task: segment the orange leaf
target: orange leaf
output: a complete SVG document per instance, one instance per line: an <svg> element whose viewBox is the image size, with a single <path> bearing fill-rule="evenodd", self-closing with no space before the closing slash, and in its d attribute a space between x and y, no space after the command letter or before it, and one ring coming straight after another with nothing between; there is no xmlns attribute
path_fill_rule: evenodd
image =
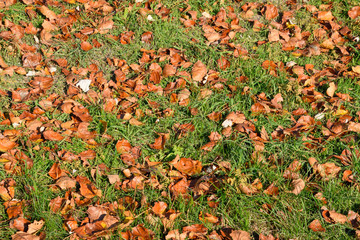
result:
<svg viewBox="0 0 360 240"><path fill-rule="evenodd" d="M220 121L222 117L222 113L220 112L214 112L206 116L211 120L214 121Z"/></svg>
<svg viewBox="0 0 360 240"><path fill-rule="evenodd" d="M66 176L66 173L60 169L59 163L54 163L52 167L51 168L48 173L50 177L51 177L55 180L63 176Z"/></svg>
<svg viewBox="0 0 360 240"><path fill-rule="evenodd" d="M150 148L158 150L163 149L164 149L164 147L166 140L166 136L164 135L160 135L157 139L156 137L154 144L150 144Z"/></svg>
<svg viewBox="0 0 360 240"><path fill-rule="evenodd" d="M348 16L352 19L354 19L360 16L360 6L355 6L348 11Z"/></svg>
<svg viewBox="0 0 360 240"><path fill-rule="evenodd" d="M2 138L1 140L0 138L0 152L5 152L12 149L16 146L16 143L6 138Z"/></svg>
<svg viewBox="0 0 360 240"><path fill-rule="evenodd" d="M116 145L116 149L118 153L123 154L121 153L125 153L130 151L132 147L130 143L125 139L121 139L123 140L119 140Z"/></svg>
<svg viewBox="0 0 360 240"><path fill-rule="evenodd" d="M192 78L193 80L198 82L202 81L206 74L207 74L207 70L205 65L199 60L194 65L192 69Z"/></svg>
<svg viewBox="0 0 360 240"><path fill-rule="evenodd" d="M161 202L156 202L152 208L152 210L155 214L160 216L163 215L168 205L164 202L163 202L159 201Z"/></svg>
<svg viewBox="0 0 360 240"><path fill-rule="evenodd" d="M14 198L15 194L15 190L14 186L16 185L14 180L10 178L8 179L2 180L0 183L0 196L4 201L8 201Z"/></svg>
<svg viewBox="0 0 360 240"><path fill-rule="evenodd" d="M46 140L55 141L60 141L64 139L64 137L59 133L51 130L47 130L43 132L43 135Z"/></svg>
<svg viewBox="0 0 360 240"><path fill-rule="evenodd" d="M266 8L265 13L265 17L267 20L271 20L277 17L278 15L278 11L277 7L271 4L266 4L265 6Z"/></svg>
<svg viewBox="0 0 360 240"><path fill-rule="evenodd" d="M88 42L85 41L81 43L81 49L85 51L88 51L92 49L93 48L91 44Z"/></svg>
<svg viewBox="0 0 360 240"><path fill-rule="evenodd" d="M331 12L332 11L319 11L318 13L317 11L317 16L318 20L323 21L329 21L333 19L334 18Z"/></svg>
<svg viewBox="0 0 360 240"><path fill-rule="evenodd" d="M218 67L223 70L224 70L230 66L230 63L225 57L221 56L217 61Z"/></svg>
<svg viewBox="0 0 360 240"><path fill-rule="evenodd" d="M47 18L51 21L57 19L57 15L47 7L44 5L40 6L42 7L38 7L38 10Z"/></svg>
<svg viewBox="0 0 360 240"><path fill-rule="evenodd" d="M149 31L144 33L143 33L141 37L141 41L146 43L150 44L153 39L153 33Z"/></svg>
<svg viewBox="0 0 360 240"><path fill-rule="evenodd" d="M176 72L176 67L172 65L168 64L167 63L164 67L163 71L162 72L163 76L165 77L174 76Z"/></svg>
<svg viewBox="0 0 360 240"><path fill-rule="evenodd" d="M325 228L322 227L321 222L317 219L314 220L310 223L308 227L315 232L321 231L319 232L325 232Z"/></svg>
<svg viewBox="0 0 360 240"><path fill-rule="evenodd" d="M200 173L202 169L202 165L200 161L189 159L191 158L182 158L178 161L172 162L173 166L179 171L184 174L188 175L192 175Z"/></svg>

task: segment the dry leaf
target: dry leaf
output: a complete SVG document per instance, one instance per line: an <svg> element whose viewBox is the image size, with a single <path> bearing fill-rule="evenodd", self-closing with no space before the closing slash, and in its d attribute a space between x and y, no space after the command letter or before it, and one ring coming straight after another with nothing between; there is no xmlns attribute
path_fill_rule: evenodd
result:
<svg viewBox="0 0 360 240"><path fill-rule="evenodd" d="M308 227L315 232L325 232L325 228L322 227L321 222L317 219L314 220L310 223Z"/></svg>
<svg viewBox="0 0 360 240"><path fill-rule="evenodd" d="M192 79L197 82L198 82L202 81L206 74L207 74L207 70L205 65L199 60L194 65L192 69Z"/></svg>
<svg viewBox="0 0 360 240"><path fill-rule="evenodd" d="M305 184L304 180L300 179L297 179L293 180L292 184L294 188L295 189L291 192L294 193L296 195L300 194L301 191L305 188Z"/></svg>
<svg viewBox="0 0 360 240"><path fill-rule="evenodd" d="M38 7L38 10L47 18L51 21L55 20L56 18L57 20L57 15L47 7L44 5L40 6L42 7Z"/></svg>
<svg viewBox="0 0 360 240"><path fill-rule="evenodd" d="M230 238L231 236L232 240L250 240L251 238L251 237L250 233L246 232L247 231L238 230L234 230L230 233Z"/></svg>
<svg viewBox="0 0 360 240"><path fill-rule="evenodd" d="M94 47L88 42L85 41L81 43L81 49L85 51L88 51L92 49Z"/></svg>
<svg viewBox="0 0 360 240"><path fill-rule="evenodd" d="M337 88L334 82L331 82L329 85L329 87L326 91L327 95L331 97L333 97L335 92Z"/></svg>
<svg viewBox="0 0 360 240"><path fill-rule="evenodd" d="M360 6L355 6L348 11L348 16L352 19L354 19L360 16Z"/></svg>
<svg viewBox="0 0 360 240"><path fill-rule="evenodd" d="M266 8L265 13L265 17L267 20L271 20L277 17L278 15L278 11L277 7L271 4L266 4L265 6Z"/></svg>

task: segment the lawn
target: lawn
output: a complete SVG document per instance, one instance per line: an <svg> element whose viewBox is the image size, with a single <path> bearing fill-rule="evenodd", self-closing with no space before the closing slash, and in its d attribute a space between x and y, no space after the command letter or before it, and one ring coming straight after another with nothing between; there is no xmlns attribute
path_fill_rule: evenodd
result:
<svg viewBox="0 0 360 240"><path fill-rule="evenodd" d="M170 240L201 239L261 239L360 239L360 137L360 6L357 0L287 0L259 1L237 0L181 0L166 1L154 0L108 1L72 0L46 1L24 0L2 0L0 7L0 239L32 240L53 239L163 239Z"/></svg>

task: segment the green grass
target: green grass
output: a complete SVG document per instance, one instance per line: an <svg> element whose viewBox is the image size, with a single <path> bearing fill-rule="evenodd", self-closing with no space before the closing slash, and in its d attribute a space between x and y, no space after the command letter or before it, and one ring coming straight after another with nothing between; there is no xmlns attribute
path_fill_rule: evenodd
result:
<svg viewBox="0 0 360 240"><path fill-rule="evenodd" d="M321 215L321 206L345 215L351 210L359 213L360 199L357 177L360 173L360 160L355 156L360 142L357 133L349 132L332 140L325 137L321 128L340 119L332 114L337 110L326 98L317 101L325 103L321 108L313 109L310 103L303 101L301 91L305 86L296 80L297 76L280 72L277 77L272 76L260 65L266 60L285 63L295 61L300 67L311 63L317 71L329 67L323 61L339 60L341 56L335 49L319 56L295 57L291 51L283 51L280 43L268 43L258 46L256 42L268 39L269 28L254 33L251 23L239 17L239 25L247 30L243 33L237 33L230 43L239 44L249 51L248 58L234 57L230 48L220 44L208 45L200 25L186 29L179 19L189 16L178 8L188 7L181 1L165 1L164 5L171 10L167 20L153 14L154 21L149 21L138 13L145 3L127 10L130 1L109 2L111 6L121 5L111 14L115 26L106 34L91 34L87 41L91 43L94 38L104 46L85 52L80 48L81 40L73 35L100 20L103 16L82 11L77 13L78 21L72 26L71 39L64 41L53 38L51 58L43 56L51 66L57 67L52 88L37 99L26 100L31 110L52 93L58 94L60 102L72 97L66 95L68 85L66 77L52 59L67 58L69 71L96 64L105 82L115 81L114 71L119 68L109 65L107 59L122 59L129 64L138 64L143 54L141 49L153 50L156 55L162 49L174 48L180 51L187 61L194 63L200 59L209 69L217 71L223 80L223 89L213 89L211 83L201 84L187 80L186 87L191 92L189 106L170 103L170 94L159 95L155 93L131 94L136 104L135 108L145 114L137 120L142 121L143 126L135 126L116 116L125 112L121 106L111 113L104 111L102 98L95 105L78 99L74 99L87 108L92 118L89 129L97 132L95 148L85 141L75 137L56 142L50 141L32 142L26 134L17 140L17 147L33 160L34 164L30 170L23 167L23 175L10 174L5 171L4 164L0 163L0 179L13 178L16 183L15 199L24 200L24 217L31 221L43 219L45 223L43 229L48 239L66 239L71 234L62 227L66 217L73 216L79 224L85 219L88 206L75 206L68 216L50 211L49 203L53 198L65 196L66 190L53 190L52 185L56 182L47 174L54 162L60 162L61 169L68 171L70 177L85 176L102 192L102 196L90 200L92 205L118 201L128 195L138 202L138 206L131 210L135 220L124 229L118 228L111 233L110 239L121 239L120 234L140 224L154 232L154 239L164 239L170 230L178 229L195 224L204 224L209 232L228 228L247 231L256 239L260 234L271 235L283 239L354 239L355 229L349 224L329 224ZM204 171L187 179L195 181L201 177L218 179L219 184L206 194L197 195L193 188L183 197L175 197L169 189L174 180L170 177L171 161L177 156L201 161L204 169L225 161L231 164L231 170L219 169L210 174ZM123 172L128 167L121 159L121 155L116 150L116 141L126 139L130 144L141 148L141 157L135 161L143 177L156 179L162 187L156 187L146 184L144 190L120 190L109 183L108 174L118 174L122 182L128 179ZM229 113L239 111L245 114L247 120L253 123L258 133L264 128L271 140L264 143L264 150L256 154L254 142L247 134L233 131L230 137L224 136L210 152L205 151L200 148L208 143L211 132L223 132L221 124ZM358 79L340 76L333 80L325 77L317 80L315 90L326 96L327 82L334 81L337 85L337 93L349 94L354 100L341 103L355 120L360 107L360 90ZM312 132L306 131L286 136L281 142L270 135L280 126L285 129L293 127L299 116L292 116L290 112L302 107L313 117L323 111L326 117L318 122ZM237 15L242 11L240 7L248 1L209 1L189 0L190 9L198 12L198 19L204 11L214 16L222 9L232 5ZM38 16L30 21L25 12L25 4L19 2L7 8L0 9L5 19L16 24L32 22L35 27L41 28L44 17L39 11ZM283 98L283 112L254 115L250 109L261 92L265 94L269 101L280 92ZM358 20L351 20L346 13L357 2L335 0L331 13L351 29L354 36L358 36L360 32ZM0 54L9 66L22 66L22 52L17 42L0 39ZM321 163L333 162L342 169L336 178L326 181L315 175L308 161L313 156ZM152 214L151 207L158 201L167 202L168 208L182 213L174 220L172 228L165 228L159 218ZM298 160L302 166L298 176L306 181L306 188L298 195L293 194L292 180L283 178L284 172L294 160ZM33 78L14 73L0 76L0 89L6 91L28 87L28 82ZM304 31L312 32L322 25L303 7L294 14L294 22ZM74 116L61 112L60 105L43 114L43 121L56 130L62 129L57 124L71 120ZM89 165L84 165L81 160L69 162L60 159L57 152L64 150L77 154L92 148L96 153L95 159L88 160ZM9 239L17 231L8 227L11 222L3 205L4 201L0 199L0 239ZM14 104L9 96L0 96L0 113L18 116L25 111L11 108ZM153 61L163 67L170 62L156 58L142 66L146 73L129 73L126 80L133 80L143 74L145 85L150 77L147 71ZM263 186L259 193L249 196L241 192L240 185L246 183L252 184L257 178ZM158 137L158 133L170 133L163 150L154 150L149 146ZM118 36L127 31L134 31L134 37L128 45L109 38L108 34ZM345 166L332 155L340 155L345 148L354 154L350 166ZM358 44L350 41L345 44L354 48L349 67L360 65ZM180 138L176 125L192 123L196 129ZM200 221L199 216L206 213L219 217L220 221L216 224ZM315 219L319 219L326 232L315 232L307 227ZM342 181L343 170L352 170L356 182L352 184ZM262 192L273 183L279 188L279 196L269 196ZM309 149L303 144L312 137L321 139L317 148ZM218 67L217 60L222 56L230 60L230 66L223 71ZM94 176L90 173L101 164L105 164L109 169L106 173ZM142 34L148 31L153 32L153 41L149 44L141 41ZM178 76L163 78L159 86L164 87L177 80ZM211 120L206 116L214 112L222 112L221 121L217 122ZM153 162L161 162L160 167L152 169L144 167L147 159ZM26 34L22 41L31 46L37 44L32 36ZM205 88L214 91L209 97L202 99L199 94ZM115 216L125 223L126 213L118 209ZM208 205L208 197L214 197L219 207L213 208ZM66 9L84 8L82 4L65 4ZM279 1L271 1L283 11L290 9ZM104 85L90 87L101 96ZM326 205L314 196L319 191L326 199ZM323 1L312 0L307 3L320 7ZM172 109L175 115L168 117L163 113L168 109ZM58 14L63 13L60 7L49 7ZM236 79L245 75L249 80L241 83ZM122 90L113 90L114 97L121 96ZM1 132L15 127L0 125ZM258 18L265 24L270 23L262 16ZM150 105L151 100L158 104L157 109ZM191 115L191 109L197 109L198 115ZM353 136L353 141L345 141L346 136ZM264 208L264 203L272 207L267 212ZM19 130L26 132L26 126L19 126ZM148 215L152 216L158 221L149 221ZM46 50L50 47L40 44L41 49ZM75 76L79 81L88 76ZM191 68L177 70L191 72ZM153 2L150 7L155 8L157 3ZM315 39L311 34L309 44ZM78 186L72 193L79 193ZM233 92L229 86L237 86ZM178 94L182 88L172 91ZM320 87L320 81L327 81ZM62 32L55 30L54 35ZM242 93L248 87L248 93ZM8 30L3 27L0 32Z"/></svg>

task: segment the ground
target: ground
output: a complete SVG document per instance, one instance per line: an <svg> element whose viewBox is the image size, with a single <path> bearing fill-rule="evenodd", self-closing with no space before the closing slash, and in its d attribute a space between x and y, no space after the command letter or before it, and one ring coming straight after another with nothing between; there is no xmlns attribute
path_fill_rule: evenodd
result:
<svg viewBox="0 0 360 240"><path fill-rule="evenodd" d="M360 5L356 0L263 1L217 0L158 1L154 0L118 1L61 0L57 1L5 0L0 5L0 239L260 239L353 239L360 236L360 198L358 178L360 169L360 80Z"/></svg>

